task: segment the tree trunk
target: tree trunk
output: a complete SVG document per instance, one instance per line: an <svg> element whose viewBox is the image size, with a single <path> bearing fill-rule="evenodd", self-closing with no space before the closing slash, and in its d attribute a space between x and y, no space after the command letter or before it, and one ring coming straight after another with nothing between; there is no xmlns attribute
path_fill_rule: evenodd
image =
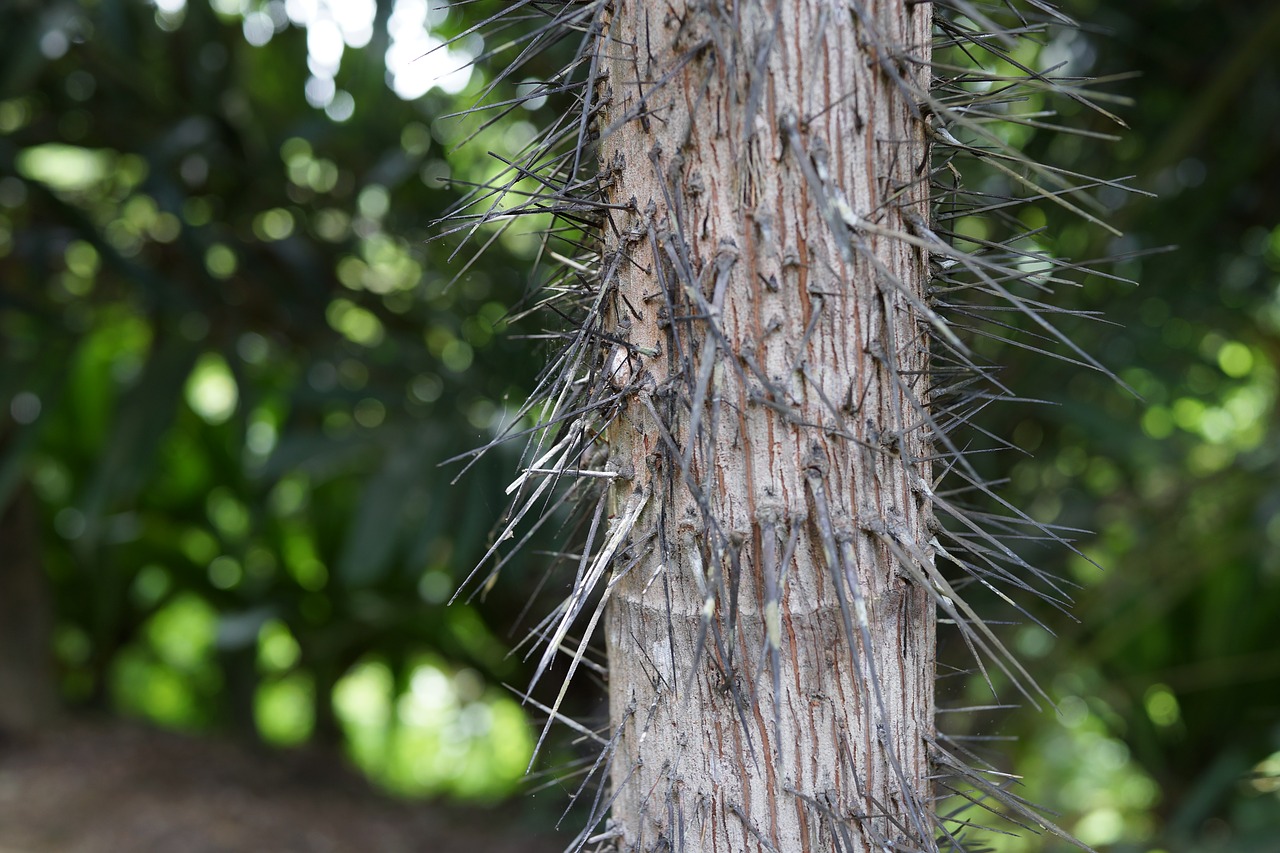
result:
<svg viewBox="0 0 1280 853"><path fill-rule="evenodd" d="M930 456L924 416L929 373L923 300L928 260L923 251L893 237L928 219L925 136L909 87L927 88L931 8L922 2L832 3L822 0L617 0L598 54L604 66L600 154L607 203L626 207L606 236L603 267L617 269L613 321L621 344L607 360L615 385L636 389L606 436L615 467L613 525L631 536L606 594L612 745L612 834L620 850L769 851L934 849L928 743L932 735L935 615L931 595L898 569L904 550L928 560Z"/></svg>
<svg viewBox="0 0 1280 853"><path fill-rule="evenodd" d="M58 709L57 682L52 652L54 615L51 595L40 558L38 509L35 496L28 485L22 485L7 506L0 507L0 733L28 732L50 723Z"/></svg>

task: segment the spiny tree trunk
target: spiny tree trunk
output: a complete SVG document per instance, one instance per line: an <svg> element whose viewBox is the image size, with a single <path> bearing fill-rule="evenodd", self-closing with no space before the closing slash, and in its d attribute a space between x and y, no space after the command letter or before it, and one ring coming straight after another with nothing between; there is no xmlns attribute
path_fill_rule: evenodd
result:
<svg viewBox="0 0 1280 853"><path fill-rule="evenodd" d="M931 9L926 3L878 2L859 12L822 0L683 2L617 2L605 29L601 160L610 204L631 208L607 237L604 258L620 258L612 320L620 345L606 362L615 383L635 389L607 434L610 457L624 476L614 483L614 529L630 529L635 556L614 572L607 621L611 719L617 728L612 767L614 829L624 850L825 850L920 849L933 843L927 742L933 730L934 605L898 566L892 547L929 541L930 511L923 487L931 481L921 401L926 397L928 352L919 311L928 277L926 252L905 242L852 231L857 216L896 233L928 218L925 136L919 113L902 82L926 89Z"/></svg>
<svg viewBox="0 0 1280 853"><path fill-rule="evenodd" d="M499 31L534 8L551 16L507 44L520 53L498 76L509 78L565 38L581 39L570 60L541 87L496 105L509 110L547 93L574 99L500 175L478 186L453 215L457 230L506 227L523 215L555 217L545 245L555 265L537 296L564 324L563 342L520 415L535 424L508 518L482 565L503 549L485 584L564 502L579 505L586 531L567 593L533 633L542 646L530 692L563 654L568 662L558 697L540 709L603 747L582 785L610 776L573 851L592 841L626 851L966 850L972 815L938 806L931 783L964 802L1078 844L971 760L962 742L933 732L936 613L945 616L989 688L1005 682L1034 702L1044 694L968 599L966 587L991 593L1026 617L1028 598L1065 606L1063 583L1026 562L1011 540L1069 541L1001 498L972 462L974 435L1008 446L971 422L993 400L1014 396L963 339L994 340L1110 373L1059 329L1051 292L1090 270L1046 251L1012 212L1033 198L1100 224L1106 207L1086 192L1092 185L1124 190L1122 181L1090 179L1027 159L998 128L1005 121L1052 131L1040 104L1051 93L1114 119L1079 80L1039 74L1016 58L1018 41L1072 23L1044 0L984 7L962 0L914 3L909 0L518 0L489 21ZM588 647L604 626L611 719L603 735L560 714L570 679L589 666ZM982 240L950 231L957 219L979 217Z"/></svg>

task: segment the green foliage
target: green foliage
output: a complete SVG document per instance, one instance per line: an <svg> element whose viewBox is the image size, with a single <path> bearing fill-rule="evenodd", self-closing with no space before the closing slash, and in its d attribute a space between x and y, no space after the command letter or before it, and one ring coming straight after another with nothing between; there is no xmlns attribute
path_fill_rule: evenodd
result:
<svg viewBox="0 0 1280 853"><path fill-rule="evenodd" d="M1042 521L1097 531L1096 537L1077 534L1082 557L1027 547L1030 560L1079 585L1074 615L1036 612L1057 638L1029 625L1019 629L1019 644L1051 682L1062 707L1083 710L1064 730L1022 714L1002 726L1023 737L1014 762L1024 776L1023 794L1056 810L1083 840L1117 850L1270 850L1280 829L1271 758L1280 747L1280 634L1280 565L1277 478L1277 295L1280 291L1280 254L1274 249L1280 214L1269 180L1278 139L1268 115L1278 106L1280 11L1249 5L1075 3L1063 8L1088 26L1047 43L1041 63L1066 62L1059 75L1125 76L1103 90L1125 97L1116 109L1130 126L1113 145L1035 130L1023 143L1049 160L1087 174L1136 173L1136 185L1160 194L1153 200L1103 196L1111 209L1104 218L1126 236L1095 241L1072 215L1046 204L1037 243L1047 252L1068 258L1122 257L1112 272L1140 283L1136 289L1094 276L1063 304L1066 309L1101 311L1106 322L1064 321L1073 338L1139 392L1141 400L1102 377L1023 358L1016 351L994 347L988 353L1012 389L1055 405L988 410L981 425L1033 451L1034 459L1007 453L985 459L991 477L1009 476L1008 499ZM1065 109L1053 122L1103 133L1112 129L1083 109ZM1057 849L1034 840L1010 843L1008 849Z"/></svg>
<svg viewBox="0 0 1280 853"><path fill-rule="evenodd" d="M499 504L501 462L479 466L456 488L439 465L503 428L504 402L532 379L537 360L498 333L522 293L525 273L519 240L506 240L460 276L444 242L427 242L434 221L457 194L444 180L471 180L488 167L482 154L446 150L455 126L438 118L460 102L438 87L404 102L384 85L387 3L365 48L346 46L340 66L308 76L307 30L279 17L284 4L192 3L10 3L0 10L0 384L0 506L27 480L43 505L42 554L58 600L57 656L64 691L71 704L110 708L181 728L229 727L281 744L346 737L358 757L395 790L489 796L508 790L528 757L520 709L492 688L459 699L457 714L492 721L466 735L476 746L464 778L404 764L440 760L432 744L454 723L433 722L429 739L408 723L385 722L409 748L368 755L358 726L331 697L375 654L405 696L429 652L438 672L468 672L492 685L518 671L488 625L510 626L535 579L478 606L443 602L478 559ZM455 11L435 20L438 33L457 32L461 19ZM327 101L312 91L317 79L334 87Z"/></svg>
<svg viewBox="0 0 1280 853"><path fill-rule="evenodd" d="M464 797L489 799L512 793L522 778L534 745L519 705L509 697L486 687L479 673L468 668L449 673L438 662L425 657L411 664L406 685L397 685L395 676L383 662L372 659L361 661L338 683L333 697L355 757L365 767L374 768L373 777L395 792L406 794L450 792Z"/></svg>

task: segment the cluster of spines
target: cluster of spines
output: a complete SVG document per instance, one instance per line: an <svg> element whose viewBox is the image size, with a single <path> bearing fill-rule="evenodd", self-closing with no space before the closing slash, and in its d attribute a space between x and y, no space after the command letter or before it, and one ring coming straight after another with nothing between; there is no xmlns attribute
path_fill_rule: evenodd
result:
<svg viewBox="0 0 1280 853"><path fill-rule="evenodd" d="M964 587L978 584L1004 601L1022 618L1036 620L1017 597L1068 606L1068 584L1032 565L1014 547L1021 540L1046 540L1070 548L1076 531L1038 522L1000 496L969 458L976 435L997 448L1012 445L983 429L977 417L993 402L1019 399L966 342L983 338L1113 375L1057 325L1064 316L1090 316L1049 303L1054 288L1074 284L1095 265L1060 259L1038 247L1015 213L1026 202L1052 203L1111 231L1090 191L1102 186L1129 189L1120 181L1091 178L1035 162L1007 144L988 125L1010 121L1043 131L1105 136L1055 124L1049 111L1019 113L1031 93L1072 99L1115 120L1083 80L1032 70L1013 57L1015 44L1071 22L1046 2L1025 0L1026 10L950 0L935 3L935 57L927 61L933 85L921 90L900 75L897 82L929 127L932 218L909 218L906 232L890 232L832 200L830 228L899 239L930 253L934 277L927 302L912 305L931 333L931 382L916 415L934 448L935 483L919 484L939 520L928 554L885 524L878 537L933 600L972 652L977 672L996 689L986 667L992 663L1033 705L1048 698L988 624L965 600ZM624 252L605 255L598 235L616 221L602 191L618 165L595 162L603 98L601 48L609 0L517 1L471 29L487 29L491 49L476 62L503 61L476 107L462 113L489 125L534 98L555 97L569 104L496 179L471 190L447 220L449 231L483 252L502 230L525 216L552 217L539 260L540 279L514 317L539 310L555 318L545 336L559 343L510 430L471 454L474 458L501 441L528 440L523 470L507 490L513 500L492 547L466 585L490 585L513 554L567 505L581 510L581 549L559 556L574 569L569 591L527 638L541 649L529 691L561 654L569 671L552 705L527 700L548 718L538 745L557 720L600 746L600 755L582 766L583 788L603 782L623 721L601 732L561 715L560 707L576 669L600 667L588 654L604 593L650 548L666 545L633 529L649 496L639 493L625 506L609 507L609 482L627 473L598 465L599 439L634 388L633 360L644 356L607 327L606 309ZM962 738L939 734L932 744L937 799L956 811L929 814L939 849L963 849L970 806L986 809L1017 825L1071 839L1010 789L1010 779L976 755ZM767 596L779 597L796 538L783 519L768 518L763 556ZM533 58L563 52L564 67L516 97L492 100ZM733 631L733 601L716 602L737 586L716 575L709 573L704 639L724 645L712 613L720 605ZM984 216L1009 236L981 241L956 233L950 225L961 216ZM610 805L605 784L597 785L588 827L574 845L609 842L609 832L593 834ZM849 542L818 518L833 571ZM775 649L766 645L748 680L779 672ZM691 411L700 413L699 389L706 393L705 358L690 377ZM826 185L793 133L791 137L818 198ZM697 305L713 352L721 342L710 305ZM756 370L772 405L785 406L786 394ZM672 445L676 471L689 478L688 460ZM823 508L821 476L811 479L814 505ZM987 177L980 188L960 180L976 170ZM669 247L673 270L681 270L678 247ZM621 242L658 239L648 233L624 236ZM846 618L851 649L858 629ZM644 397L657 424L665 419ZM669 76L648 83L656 90Z"/></svg>

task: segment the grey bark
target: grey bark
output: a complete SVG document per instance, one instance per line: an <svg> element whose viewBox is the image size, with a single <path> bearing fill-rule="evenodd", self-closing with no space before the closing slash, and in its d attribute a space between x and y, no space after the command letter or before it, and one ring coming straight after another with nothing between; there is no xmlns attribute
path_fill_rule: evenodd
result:
<svg viewBox="0 0 1280 853"><path fill-rule="evenodd" d="M613 741L611 831L620 850L747 850L932 849L928 743L933 735L935 618L931 596L896 567L903 549L928 560L930 450L919 412L927 399L928 351L922 315L928 258L920 248L887 236L928 219L925 133L903 81L926 90L931 6L897 1L854 7L817 0L646 3L618 0L599 52L607 70L600 155L607 202L632 207L606 238L605 264L618 257L615 331L630 344L609 356L616 384L637 389L607 435L612 463L626 475L614 484L613 529L630 532L631 549L609 583L606 621Z"/></svg>

